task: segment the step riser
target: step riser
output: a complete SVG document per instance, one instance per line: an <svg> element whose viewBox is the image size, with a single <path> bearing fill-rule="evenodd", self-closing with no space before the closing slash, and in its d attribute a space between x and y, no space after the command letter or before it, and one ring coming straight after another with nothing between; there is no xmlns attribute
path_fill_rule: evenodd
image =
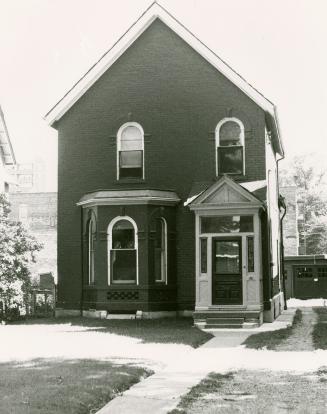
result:
<svg viewBox="0 0 327 414"><path fill-rule="evenodd" d="M219 318L228 318L255 319L259 319L260 317L260 312L217 312L208 311L204 312L194 312L193 314L193 318L196 319Z"/></svg>
<svg viewBox="0 0 327 414"><path fill-rule="evenodd" d="M244 318L206 318L207 325L208 324L243 324L244 320Z"/></svg>
<svg viewBox="0 0 327 414"><path fill-rule="evenodd" d="M205 327L205 329L242 329L243 327L243 325L237 324L206 324Z"/></svg>

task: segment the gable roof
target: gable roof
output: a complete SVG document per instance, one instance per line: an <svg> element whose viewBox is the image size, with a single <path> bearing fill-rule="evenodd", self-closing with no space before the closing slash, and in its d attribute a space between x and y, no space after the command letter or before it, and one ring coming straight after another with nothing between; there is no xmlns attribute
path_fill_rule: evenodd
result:
<svg viewBox="0 0 327 414"><path fill-rule="evenodd" d="M217 208L224 208L233 206L238 207L264 207L263 201L256 196L254 192L250 192L243 184L250 184L248 183L238 183L228 176L226 175L214 183L208 186L198 193L190 197L184 204L184 206L189 206L191 210L197 209L202 207L206 208L211 205Z"/></svg>
<svg viewBox="0 0 327 414"><path fill-rule="evenodd" d="M0 153L3 160L4 165L15 165L16 161L13 149L11 143L9 135L4 116L3 112L0 105Z"/></svg>
<svg viewBox="0 0 327 414"><path fill-rule="evenodd" d="M272 133L274 148L280 155L284 154L283 146L281 139L276 106L250 84L209 48L164 8L155 1L148 8L140 17L122 36L88 71L83 77L79 79L67 93L63 97L44 117L48 124L52 126L58 121L111 66L135 41L156 19L159 19L178 35L198 53L234 84L259 106L265 111L267 124L269 129Z"/></svg>

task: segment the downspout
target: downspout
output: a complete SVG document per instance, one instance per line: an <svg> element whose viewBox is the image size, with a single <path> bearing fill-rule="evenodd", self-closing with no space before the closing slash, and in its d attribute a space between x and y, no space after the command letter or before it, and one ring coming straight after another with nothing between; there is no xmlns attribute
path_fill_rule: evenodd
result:
<svg viewBox="0 0 327 414"><path fill-rule="evenodd" d="M84 294L83 290L84 274L84 245L83 226L83 209L84 208L80 207L80 218L81 234L81 285L80 304L80 315L83 316L83 310Z"/></svg>
<svg viewBox="0 0 327 414"><path fill-rule="evenodd" d="M287 304L286 289L285 278L284 257L284 252L283 231L283 220L286 214L287 209L286 204L287 203L283 202L284 213L280 219L280 236L281 240L280 245L280 259L281 263L280 264L281 268L282 280L282 287L284 298L284 310L287 310ZM279 183L279 162L284 159L284 157L280 157L282 158L277 159L276 163L277 173L277 178L278 194L280 198Z"/></svg>
<svg viewBox="0 0 327 414"><path fill-rule="evenodd" d="M284 295L284 310L287 310L287 306L286 287L285 278L284 259L284 251L283 232L283 220L286 214L287 210L286 204L284 202L283 209L284 207L284 212L281 218L280 217L280 222L281 230L280 228L281 236L281 258L280 256L281 262L282 282L282 287Z"/></svg>

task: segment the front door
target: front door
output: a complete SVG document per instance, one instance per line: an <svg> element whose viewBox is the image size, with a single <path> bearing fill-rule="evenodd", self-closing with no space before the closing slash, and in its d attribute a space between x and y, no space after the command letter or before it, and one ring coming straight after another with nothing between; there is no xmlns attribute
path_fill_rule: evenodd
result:
<svg viewBox="0 0 327 414"><path fill-rule="evenodd" d="M235 237L231 238L213 238L213 249L212 284L212 305L236 305L243 303L242 296L242 241L241 237Z"/></svg>

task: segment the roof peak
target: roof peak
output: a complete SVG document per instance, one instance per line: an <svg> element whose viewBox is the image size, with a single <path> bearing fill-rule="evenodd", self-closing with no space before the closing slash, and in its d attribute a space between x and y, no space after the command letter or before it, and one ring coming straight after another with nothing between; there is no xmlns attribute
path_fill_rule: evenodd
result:
<svg viewBox="0 0 327 414"><path fill-rule="evenodd" d="M73 86L63 97L45 116L45 120L52 126L58 121L111 66L139 37L154 21L158 18L180 37L200 55L240 89L244 93L259 106L265 111L267 115L271 118L275 134L281 144L277 115L275 105L250 84L230 66L198 38L169 12L156 0L150 4L150 5L110 49L105 52L102 56ZM280 153L283 154L282 145L280 145Z"/></svg>

